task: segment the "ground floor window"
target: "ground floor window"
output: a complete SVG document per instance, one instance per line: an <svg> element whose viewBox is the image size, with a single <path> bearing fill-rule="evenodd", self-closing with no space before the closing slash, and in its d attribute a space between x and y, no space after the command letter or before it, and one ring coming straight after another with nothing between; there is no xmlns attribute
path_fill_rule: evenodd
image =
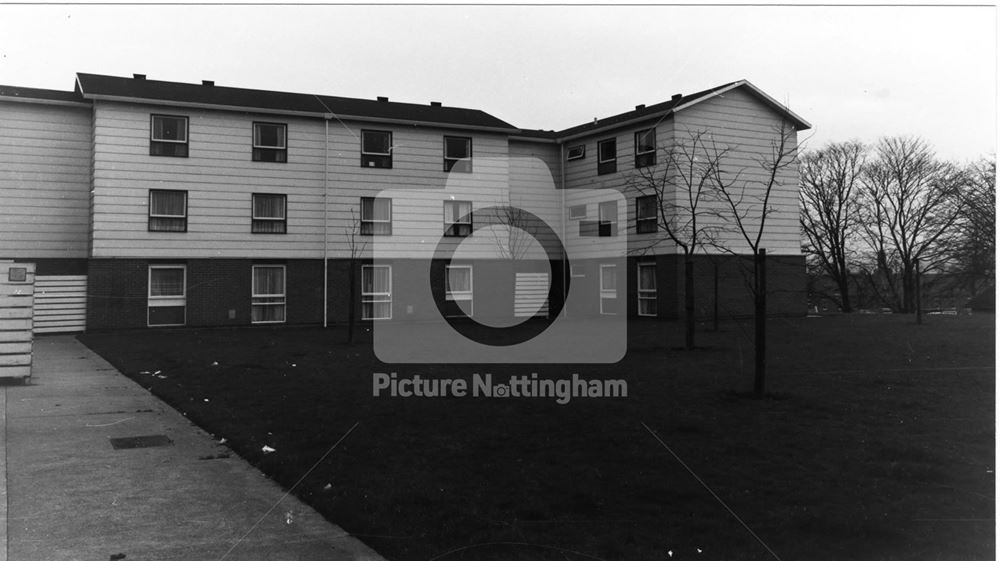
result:
<svg viewBox="0 0 1000 561"><path fill-rule="evenodd" d="M364 265L362 269L362 319L392 319L391 265Z"/></svg>
<svg viewBox="0 0 1000 561"><path fill-rule="evenodd" d="M450 265L446 267L446 300L457 303L456 304L464 315L471 317L473 314L473 277L471 265Z"/></svg>
<svg viewBox="0 0 1000 561"><path fill-rule="evenodd" d="M604 315L616 315L618 306L617 303L617 269L615 264L602 264L600 267L600 313Z"/></svg>
<svg viewBox="0 0 1000 561"><path fill-rule="evenodd" d="M638 263L638 315L643 316L657 316L656 268L655 263Z"/></svg>
<svg viewBox="0 0 1000 561"><path fill-rule="evenodd" d="M184 325L186 321L186 267L182 265L154 265L149 267L148 298L148 326L169 326Z"/></svg>
<svg viewBox="0 0 1000 561"><path fill-rule="evenodd" d="M282 323L286 321L286 284L285 280L286 272L284 265L253 265L252 270L252 300L251 319L252 323Z"/></svg>

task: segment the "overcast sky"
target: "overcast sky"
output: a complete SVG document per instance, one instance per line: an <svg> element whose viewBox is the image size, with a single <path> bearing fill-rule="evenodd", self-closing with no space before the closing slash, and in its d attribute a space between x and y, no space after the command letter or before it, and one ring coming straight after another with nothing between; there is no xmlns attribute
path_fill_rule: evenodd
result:
<svg viewBox="0 0 1000 561"><path fill-rule="evenodd" d="M449 105L479 108L522 128L560 129L668 99L675 93L689 93L745 77L813 124L809 147L852 138L869 141L883 135L919 135L931 143L942 157L963 161L996 151L997 17L994 7L954 7L660 6L656 7L462 6L0 6L0 84L72 90L75 71L124 76L144 72L149 78L190 82L213 78L220 85L302 92L424 103L434 100Z"/></svg>

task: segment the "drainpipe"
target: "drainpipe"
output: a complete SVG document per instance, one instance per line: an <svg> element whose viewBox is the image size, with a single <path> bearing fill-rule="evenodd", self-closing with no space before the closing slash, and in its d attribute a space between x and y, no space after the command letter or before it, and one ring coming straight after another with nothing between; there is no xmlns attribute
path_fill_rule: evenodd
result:
<svg viewBox="0 0 1000 561"><path fill-rule="evenodd" d="M567 237L566 224L568 213L566 205L565 162L565 143L560 142L560 175L561 213L560 217L561 235L563 247L562 258L562 275L569 275L571 280L571 274L567 263L568 257L566 254L568 242ZM567 299L568 299L567 280L564 276L562 280L563 302L562 313L568 316Z"/></svg>
<svg viewBox="0 0 1000 561"><path fill-rule="evenodd" d="M328 199L327 201L328 185L329 151L329 117L324 120L325 126L325 139L323 197L324 216L323 241L323 325L325 329L328 325Z"/></svg>

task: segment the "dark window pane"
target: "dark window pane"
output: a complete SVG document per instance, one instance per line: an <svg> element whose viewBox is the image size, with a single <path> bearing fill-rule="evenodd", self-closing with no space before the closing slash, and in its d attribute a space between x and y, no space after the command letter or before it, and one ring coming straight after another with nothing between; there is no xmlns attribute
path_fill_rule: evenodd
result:
<svg viewBox="0 0 1000 561"><path fill-rule="evenodd" d="M384 131L362 131L362 152L368 154L388 155L390 153L391 141L391 133Z"/></svg>
<svg viewBox="0 0 1000 561"><path fill-rule="evenodd" d="M605 162L616 159L617 155L616 140L612 139L600 142L598 146L599 150L599 162Z"/></svg>
<svg viewBox="0 0 1000 561"><path fill-rule="evenodd" d="M453 137L445 137L446 153L446 157L450 159L462 159L471 157L471 140L467 138Z"/></svg>

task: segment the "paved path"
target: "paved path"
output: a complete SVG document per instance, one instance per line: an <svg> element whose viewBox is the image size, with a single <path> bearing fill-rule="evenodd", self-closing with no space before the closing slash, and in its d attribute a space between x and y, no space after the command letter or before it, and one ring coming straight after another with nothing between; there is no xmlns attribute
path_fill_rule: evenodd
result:
<svg viewBox="0 0 1000 561"><path fill-rule="evenodd" d="M0 386L0 537L0 561L121 560L125 561L254 560L278 561L347 560L383 561L381 557L284 491L237 456L217 458L230 452L198 427L121 374L71 336L36 337L31 384ZM109 439L163 434L173 442L166 446L115 450Z"/></svg>

